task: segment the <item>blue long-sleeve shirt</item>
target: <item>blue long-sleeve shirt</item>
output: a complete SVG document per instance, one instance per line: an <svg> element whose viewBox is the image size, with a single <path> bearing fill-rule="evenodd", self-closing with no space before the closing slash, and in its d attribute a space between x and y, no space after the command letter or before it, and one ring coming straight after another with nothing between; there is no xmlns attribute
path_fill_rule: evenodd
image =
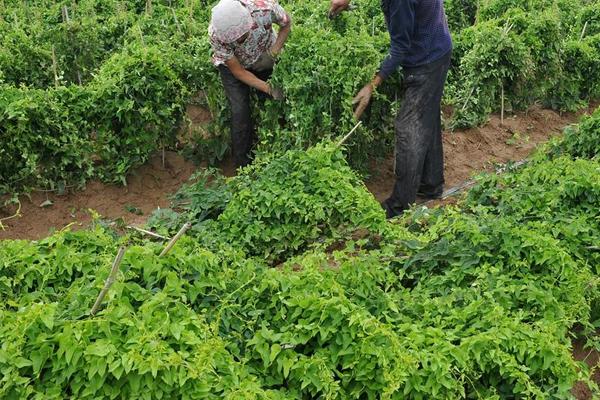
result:
<svg viewBox="0 0 600 400"><path fill-rule="evenodd" d="M452 42L443 5L443 0L382 0L382 7L391 41L391 47L388 55L381 64L379 75L385 79L400 66L411 68L424 65L437 60L448 53L452 48Z"/></svg>

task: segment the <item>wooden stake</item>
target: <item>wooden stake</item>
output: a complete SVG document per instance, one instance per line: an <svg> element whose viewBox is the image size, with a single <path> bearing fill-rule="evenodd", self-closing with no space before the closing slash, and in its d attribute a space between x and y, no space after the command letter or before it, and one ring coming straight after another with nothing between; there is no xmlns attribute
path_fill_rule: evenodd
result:
<svg viewBox="0 0 600 400"><path fill-rule="evenodd" d="M186 222L179 231L170 241L160 254L159 257L162 257L168 253L179 239L183 236L188 229L191 228L191 222Z"/></svg>
<svg viewBox="0 0 600 400"><path fill-rule="evenodd" d="M104 285L90 312L90 315L94 316L99 309L102 302L108 291L113 284L116 278L117 273L121 262L125 253L126 249L124 246L120 247L117 255L114 261L109 275L106 280Z"/></svg>
<svg viewBox="0 0 600 400"><path fill-rule="evenodd" d="M337 147L339 147L343 145L347 140L358 128L362 123L362 121L358 121L358 122L347 135L346 135L338 142Z"/></svg>
<svg viewBox="0 0 600 400"><path fill-rule="evenodd" d="M146 8L145 10L146 14L151 14L152 12L152 0L146 0Z"/></svg>
<svg viewBox="0 0 600 400"><path fill-rule="evenodd" d="M504 87L502 84L501 89L501 124L503 127L504 123L504 118L505 102Z"/></svg>

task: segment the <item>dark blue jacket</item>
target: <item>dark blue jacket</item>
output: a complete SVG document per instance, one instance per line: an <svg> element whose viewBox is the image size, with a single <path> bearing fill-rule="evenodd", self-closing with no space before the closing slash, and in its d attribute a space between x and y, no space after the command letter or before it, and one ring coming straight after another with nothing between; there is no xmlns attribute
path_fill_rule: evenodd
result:
<svg viewBox="0 0 600 400"><path fill-rule="evenodd" d="M379 73L385 79L400 66L407 67L415 67L424 65L437 60L448 53L452 48L452 42L443 5L443 0L382 0L382 7L390 36L391 42L390 52L381 65Z"/></svg>

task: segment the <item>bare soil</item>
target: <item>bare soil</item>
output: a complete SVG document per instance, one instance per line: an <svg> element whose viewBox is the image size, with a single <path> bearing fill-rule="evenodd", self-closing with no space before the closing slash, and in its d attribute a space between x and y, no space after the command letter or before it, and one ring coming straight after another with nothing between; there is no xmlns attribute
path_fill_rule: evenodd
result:
<svg viewBox="0 0 600 400"><path fill-rule="evenodd" d="M166 152L164 168L162 162L162 154L155 155L149 162L133 171L127 179L127 186L105 184L95 181L89 182L84 190L61 195L51 192L32 192L30 197L21 197L21 217L2 221L5 230L0 230L0 239L39 239L48 235L52 229L60 230L69 224L72 229L80 229L89 225L92 219L90 210L94 210L104 217L111 219L122 218L126 224L141 225L156 207L169 207L169 195L175 192L190 176L197 167L175 152ZM11 207L10 210L0 209L0 218L4 218L15 213L17 207ZM41 207L48 199L53 205Z"/></svg>
<svg viewBox="0 0 600 400"><path fill-rule="evenodd" d="M464 182L477 173L492 170L499 164L503 164L510 161L518 161L528 157L536 148L539 144L547 142L552 136L559 135L565 126L577 122L581 114L591 111L594 106L577 113L568 113L560 114L555 111L534 107L526 112L517 113L504 119L503 125L499 116L492 116L487 124L481 127L455 132L446 131L443 136L444 148L446 189L454 187ZM366 182L367 187L379 201L385 200L391 192L395 181L394 170L394 157L392 155L380 162L376 162L372 165L373 175ZM448 204L446 201L436 204Z"/></svg>
<svg viewBox="0 0 600 400"><path fill-rule="evenodd" d="M586 341L582 338L573 341L573 355L576 360L585 362L593 372L593 380L600 385L600 354L597 350L585 348ZM577 382L572 390L573 395L579 400L591 400L595 398L594 395L588 386L583 382Z"/></svg>

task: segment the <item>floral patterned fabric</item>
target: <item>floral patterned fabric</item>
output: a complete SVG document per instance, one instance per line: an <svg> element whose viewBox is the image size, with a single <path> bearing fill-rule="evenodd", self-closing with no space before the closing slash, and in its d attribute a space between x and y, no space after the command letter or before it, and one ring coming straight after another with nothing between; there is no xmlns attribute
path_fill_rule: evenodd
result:
<svg viewBox="0 0 600 400"><path fill-rule="evenodd" d="M276 40L277 35L272 26L274 24L284 27L289 24L290 18L283 8L278 4L277 0L239 0L249 11L253 19L253 23L248 36L241 44L223 35L218 35L216 30L211 24L208 31L213 54L212 61L215 66L221 65L235 56L244 68L251 68L254 63L259 59L262 54L266 52L272 47Z"/></svg>

